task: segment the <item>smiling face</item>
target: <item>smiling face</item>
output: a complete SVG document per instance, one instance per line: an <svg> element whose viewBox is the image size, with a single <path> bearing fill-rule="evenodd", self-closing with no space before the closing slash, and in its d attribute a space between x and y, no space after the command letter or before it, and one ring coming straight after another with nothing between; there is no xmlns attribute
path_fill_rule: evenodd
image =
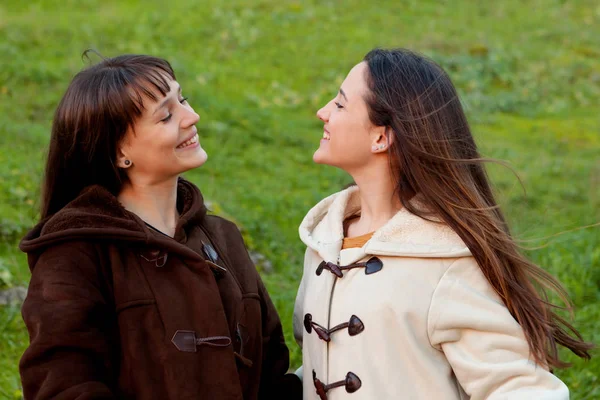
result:
<svg viewBox="0 0 600 400"><path fill-rule="evenodd" d="M351 173L355 170L364 166L372 160L374 155L383 151L388 147L385 138L385 128L374 126L369 119L368 110L363 96L369 92L366 80L368 69L365 63L361 62L352 69L342 84L337 95L322 108L317 113L318 118L324 122L324 132L319 147L313 155L313 159L316 163L334 166Z"/></svg>
<svg viewBox="0 0 600 400"><path fill-rule="evenodd" d="M165 97L157 96L158 100L154 101L149 98L144 98L142 114L128 130L120 146L117 161L119 167L124 168L130 181L148 184L159 182L173 178L184 172L202 165L207 160L207 154L200 145L196 127L199 117L182 95L180 86L176 81L168 78L170 90Z"/></svg>

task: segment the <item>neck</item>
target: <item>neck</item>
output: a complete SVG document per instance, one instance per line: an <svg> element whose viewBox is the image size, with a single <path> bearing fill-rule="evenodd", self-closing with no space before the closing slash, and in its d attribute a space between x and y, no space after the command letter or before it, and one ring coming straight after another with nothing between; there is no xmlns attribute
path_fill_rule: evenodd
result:
<svg viewBox="0 0 600 400"><path fill-rule="evenodd" d="M395 182L387 164L384 164L358 172L351 174L359 189L359 193L361 205L361 211L360 218L356 220L348 226L348 237L363 235L377 230L387 223L402 207L400 201L395 193Z"/></svg>
<svg viewBox="0 0 600 400"><path fill-rule="evenodd" d="M125 209L134 213L144 221L169 236L173 237L179 216L176 206L177 200L177 179L173 179L167 181L151 184L138 184L130 182L124 184L120 192L117 197Z"/></svg>

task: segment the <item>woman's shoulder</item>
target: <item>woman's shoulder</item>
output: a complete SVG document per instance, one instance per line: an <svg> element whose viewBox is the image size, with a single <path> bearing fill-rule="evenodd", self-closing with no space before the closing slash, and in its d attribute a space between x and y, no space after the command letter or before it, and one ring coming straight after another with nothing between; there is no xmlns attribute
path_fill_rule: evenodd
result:
<svg viewBox="0 0 600 400"><path fill-rule="evenodd" d="M100 271L106 266L105 258L102 254L102 244L84 240L75 240L73 241L64 241L48 245L34 252L28 253L28 264L33 278L42 279L53 281L63 279L64 276L69 276L72 282L96 282L104 273Z"/></svg>
<svg viewBox="0 0 600 400"><path fill-rule="evenodd" d="M243 238L241 230L236 223L224 217L212 214L207 214L203 219L201 223L202 227L204 228L212 239L223 242L232 243L236 243L241 242L243 245Z"/></svg>

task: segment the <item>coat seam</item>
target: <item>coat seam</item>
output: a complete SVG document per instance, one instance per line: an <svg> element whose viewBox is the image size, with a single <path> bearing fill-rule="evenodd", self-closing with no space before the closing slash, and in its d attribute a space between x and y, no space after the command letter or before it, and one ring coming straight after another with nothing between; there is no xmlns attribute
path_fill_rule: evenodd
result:
<svg viewBox="0 0 600 400"><path fill-rule="evenodd" d="M432 342L432 335L435 330L439 317L439 312L436 318L435 322L432 323L431 318L431 314L434 302L434 300L442 282L444 280L451 269L460 259L459 258L452 261L441 276L432 294L427 314L427 336L429 345L434 349L441 352L441 345L438 349Z"/></svg>

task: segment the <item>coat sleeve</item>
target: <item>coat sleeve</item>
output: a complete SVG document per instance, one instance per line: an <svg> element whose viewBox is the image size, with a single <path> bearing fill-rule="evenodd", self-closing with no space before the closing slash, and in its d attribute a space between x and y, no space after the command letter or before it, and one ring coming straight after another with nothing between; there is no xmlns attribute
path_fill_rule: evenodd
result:
<svg viewBox="0 0 600 400"><path fill-rule="evenodd" d="M259 295L261 299L261 313L263 317L263 366L261 376L261 382L259 392L259 399L279 399L302 400L302 383L297 375L291 373L287 373L289 366L289 351L286 345L281 323L277 312L258 273L257 273L258 279Z"/></svg>
<svg viewBox="0 0 600 400"><path fill-rule="evenodd" d="M27 296L22 308L22 315L30 336L30 344L20 361L20 371L25 398L30 400L55 399L115 399L109 385L109 373L111 369L109 332L112 325L110 316L114 314L100 289L99 268L88 252L75 245L60 245L46 249L35 264Z"/></svg>
<svg viewBox="0 0 600 400"><path fill-rule="evenodd" d="M439 283L433 295L428 318L428 332L432 346L444 353L462 387L472 400L498 400L502 399L521 400L564 400L569 398L569 391L564 383L548 371L545 366L538 365L534 362L522 328L512 316L483 274L473 257L464 257L457 260L449 267Z"/></svg>

